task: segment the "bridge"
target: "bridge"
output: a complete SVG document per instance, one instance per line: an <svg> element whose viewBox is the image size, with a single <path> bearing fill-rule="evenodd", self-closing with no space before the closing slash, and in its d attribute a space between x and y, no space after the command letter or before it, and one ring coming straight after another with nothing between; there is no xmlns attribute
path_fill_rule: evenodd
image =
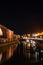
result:
<svg viewBox="0 0 43 65"><path fill-rule="evenodd" d="M31 40L38 40L41 41L39 40L43 41L43 38L31 38L33 37L29 38L24 38L24 37L21 39L28 40L26 39Z"/></svg>
<svg viewBox="0 0 43 65"><path fill-rule="evenodd" d="M25 37L27 38L23 37L21 40L21 41L25 41L25 43L29 42L31 46L31 42L33 46L34 43L36 43L36 45L37 45L41 48L39 49L43 49L43 38L34 38L30 37L32 38L29 38Z"/></svg>

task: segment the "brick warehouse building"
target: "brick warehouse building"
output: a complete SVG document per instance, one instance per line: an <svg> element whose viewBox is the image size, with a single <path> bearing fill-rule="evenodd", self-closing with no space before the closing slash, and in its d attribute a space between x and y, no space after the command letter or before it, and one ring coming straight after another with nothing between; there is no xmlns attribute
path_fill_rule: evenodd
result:
<svg viewBox="0 0 43 65"><path fill-rule="evenodd" d="M7 38L11 41L13 41L14 37L14 32L9 29L6 27L2 25L0 25L0 39L2 37L3 38Z"/></svg>
<svg viewBox="0 0 43 65"><path fill-rule="evenodd" d="M2 25L0 25L0 44L2 43L3 45L5 41L6 44L6 42L13 41L14 39L14 32L6 27ZM11 46L6 47L8 46L1 46L3 47L0 46L0 61L4 62L3 61L10 58L13 54L14 50L13 45ZM7 38L7 41L6 40ZM15 46L16 48L16 45Z"/></svg>

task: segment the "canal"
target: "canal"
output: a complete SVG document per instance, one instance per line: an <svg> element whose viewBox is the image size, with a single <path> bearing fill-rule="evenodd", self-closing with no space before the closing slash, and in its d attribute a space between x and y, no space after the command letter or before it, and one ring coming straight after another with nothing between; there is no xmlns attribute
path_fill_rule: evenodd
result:
<svg viewBox="0 0 43 65"><path fill-rule="evenodd" d="M40 47L39 43L42 43L43 41L41 42L40 41L37 43L37 41L35 41L35 43L34 42L32 42L32 40L31 41L20 41L20 44L18 44L16 43L16 45L14 44L14 45L10 45L10 46L4 48L7 48L7 52L4 49L2 51L5 51L3 52L3 57L2 57L2 53L0 53L0 60L1 60L1 57L2 57L1 65L3 65L3 64L6 65L6 64L9 64L9 65L12 64L12 65L17 64L18 65L18 64L21 65L22 64L26 65L26 64L31 64L32 65L33 64L34 65L34 64L40 64L40 63L43 63L43 48ZM3 60L5 60L3 61ZM32 42L32 43L31 42ZM34 44L33 43L34 43ZM37 43L37 44L36 43ZM35 44L35 45L34 45ZM6 60L7 59L7 60Z"/></svg>

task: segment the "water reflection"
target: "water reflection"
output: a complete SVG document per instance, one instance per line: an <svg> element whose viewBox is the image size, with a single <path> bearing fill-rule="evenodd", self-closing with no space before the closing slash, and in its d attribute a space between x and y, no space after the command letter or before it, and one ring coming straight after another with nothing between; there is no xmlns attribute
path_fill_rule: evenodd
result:
<svg viewBox="0 0 43 65"><path fill-rule="evenodd" d="M22 41L23 47L23 54L28 60L28 62L36 62L43 61L43 48L42 50L43 47L40 48L40 44L42 44L42 46L43 46L42 42L38 41L34 41L32 40L28 42L24 41Z"/></svg>
<svg viewBox="0 0 43 65"><path fill-rule="evenodd" d="M0 53L0 63L2 59L2 53Z"/></svg>
<svg viewBox="0 0 43 65"><path fill-rule="evenodd" d="M0 54L0 61L2 62L6 60L7 60L12 57L14 62L16 58L16 62L17 60L20 64L21 61L25 63L25 62L29 62L27 63L32 62L36 62L43 61L43 49L41 49L35 42L35 46L33 43L33 46L31 45L32 43L31 44L29 40L29 42L21 41L20 44L16 45L18 44L11 45L5 48ZM14 53L16 50L16 54Z"/></svg>
<svg viewBox="0 0 43 65"><path fill-rule="evenodd" d="M0 47L0 61L1 63L8 60L12 57L14 52L15 52L16 49L18 44L15 44L7 46L3 47Z"/></svg>

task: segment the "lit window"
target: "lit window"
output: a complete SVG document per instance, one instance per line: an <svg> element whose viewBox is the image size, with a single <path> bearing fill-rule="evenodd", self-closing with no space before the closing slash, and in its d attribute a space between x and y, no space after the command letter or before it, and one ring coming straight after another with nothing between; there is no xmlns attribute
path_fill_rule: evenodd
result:
<svg viewBox="0 0 43 65"><path fill-rule="evenodd" d="M2 29L0 27L0 35L3 35Z"/></svg>

